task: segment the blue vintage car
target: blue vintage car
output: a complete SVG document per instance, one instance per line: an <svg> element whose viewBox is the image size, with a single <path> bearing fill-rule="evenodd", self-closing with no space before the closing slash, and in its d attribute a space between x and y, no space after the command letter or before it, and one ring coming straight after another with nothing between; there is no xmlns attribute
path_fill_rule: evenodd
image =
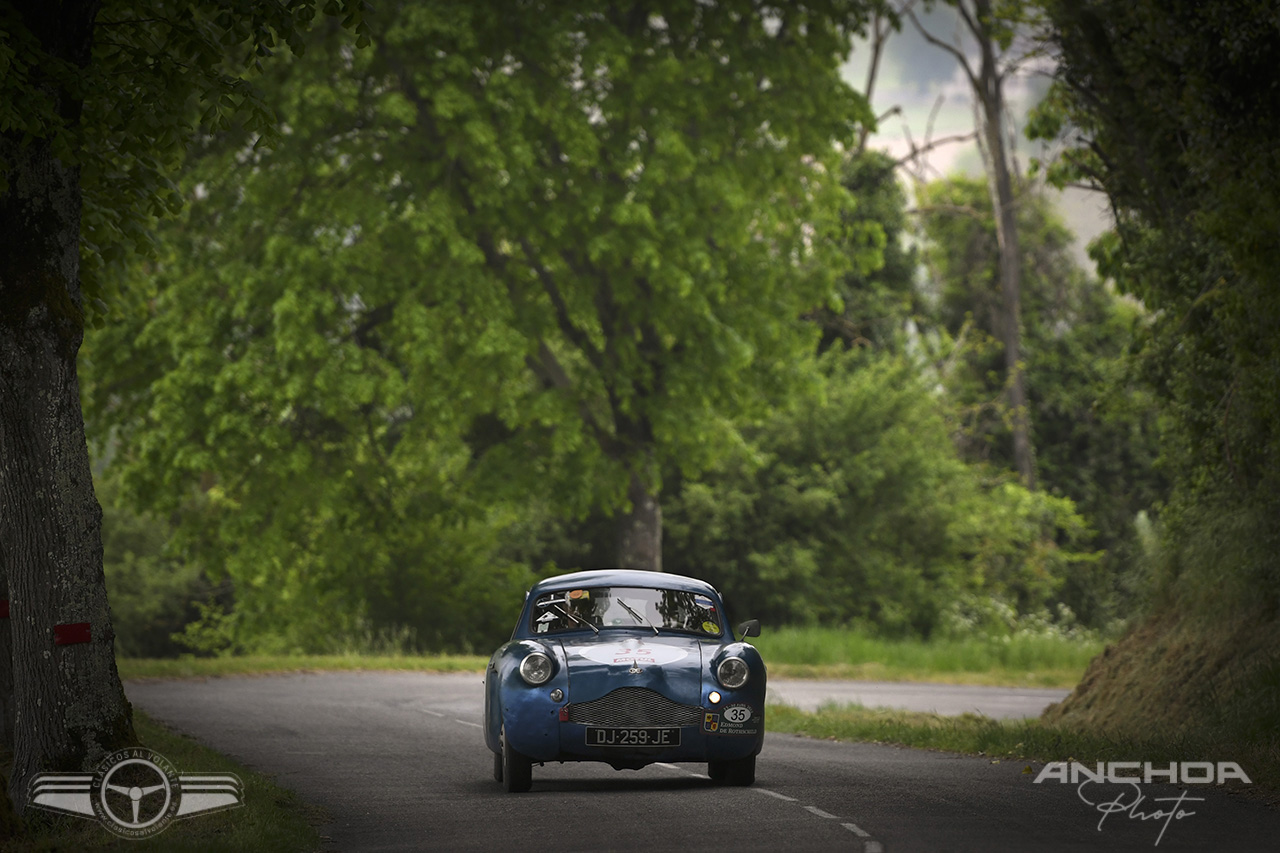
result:
<svg viewBox="0 0 1280 853"><path fill-rule="evenodd" d="M492 654L486 674L484 730L487 745L494 754L494 777L512 793L530 789L533 763L598 760L619 769L637 769L656 762L707 762L710 779L726 785L751 785L755 778L755 759L763 744L767 671L755 647L734 639L720 594L705 581L671 574L619 569L580 572L544 579L531 589L511 640ZM759 636L759 623L753 620L738 627L741 637Z"/></svg>

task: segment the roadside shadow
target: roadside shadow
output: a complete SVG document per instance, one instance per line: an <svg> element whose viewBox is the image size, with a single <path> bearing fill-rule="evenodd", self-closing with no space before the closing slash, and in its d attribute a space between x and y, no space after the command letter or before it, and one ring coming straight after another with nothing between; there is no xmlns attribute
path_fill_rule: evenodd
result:
<svg viewBox="0 0 1280 853"><path fill-rule="evenodd" d="M617 771L615 776L592 775L588 772L578 772L550 773L540 776L535 766L531 791L518 796L536 796L540 794L571 794L575 793L608 795L643 792L683 792L719 789L717 785L705 776L681 775L624 775L630 771ZM460 791L478 795L508 796L500 784L490 777L478 779L458 787Z"/></svg>

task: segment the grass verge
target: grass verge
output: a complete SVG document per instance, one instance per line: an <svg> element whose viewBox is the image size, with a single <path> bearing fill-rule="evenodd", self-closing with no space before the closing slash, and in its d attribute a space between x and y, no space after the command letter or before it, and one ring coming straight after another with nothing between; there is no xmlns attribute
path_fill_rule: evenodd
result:
<svg viewBox="0 0 1280 853"><path fill-rule="evenodd" d="M158 659L119 659L118 665L121 678L187 678L325 671L483 672L488 658L477 656L357 656L353 655L269 656L251 655L233 657ZM793 678L917 682L999 686L1070 687L1079 681L1081 671L1069 668L1032 671L998 668L981 671L954 671L922 670L871 662L855 664L845 663L804 664L779 662L767 658L770 676Z"/></svg>
<svg viewBox="0 0 1280 853"><path fill-rule="evenodd" d="M1080 681L1090 660L1103 650L1102 641L1036 636L1018 636L998 639L930 640L884 640L841 629L817 628L779 628L753 641L769 665L770 674L781 677L908 681L997 686L1072 687ZM151 659L121 659L119 665L122 678L174 678L309 671L387 670L437 672L480 672L488 659L477 655L344 654L340 655L253 655L205 658Z"/></svg>
<svg viewBox="0 0 1280 853"><path fill-rule="evenodd" d="M891 666L877 662L854 664L845 663L831 664L804 664L778 663L767 659L769 677L808 679L851 680L892 682L914 682L981 686L1071 688L1079 681L1082 671L1074 669L1054 669L1030 671L999 668L982 671L933 671Z"/></svg>
<svg viewBox="0 0 1280 853"><path fill-rule="evenodd" d="M197 851L237 853L241 851L307 851L319 848L321 839L313 824L323 820L323 812L298 800L294 794L274 784L269 778L248 769L149 718L135 708L134 721L137 734L144 745L166 757L180 772L236 773L243 783L244 806L230 810L175 820L163 831L150 839L130 840L115 836L95 820L67 816L31 809L24 825L11 837L0 836L0 848L15 853L36 853L40 851ZM7 778L9 768L5 765L2 776Z"/></svg>
<svg viewBox="0 0 1280 853"><path fill-rule="evenodd" d="M874 638L844 629L803 627L768 631L754 642L769 665L770 675L817 678L844 678L893 681L925 681L945 683L1010 686L1071 687L1078 683L1090 661L1105 648L1104 641L1049 636L1021 636L951 640L890 640Z"/></svg>
<svg viewBox="0 0 1280 853"><path fill-rule="evenodd" d="M1280 760L1265 748L1203 736L1163 735L1156 733L1146 739L1089 731L1044 723L1040 719L1000 720L973 714L953 716L888 709L872 709L856 705L824 706L815 712L806 712L787 705L770 705L766 718L769 731L798 734L819 739L891 744L983 756L993 761L1077 761L1088 764L1112 761L1147 761L1158 764L1183 761L1236 761L1254 782L1255 790L1274 802L1280 795Z"/></svg>
<svg viewBox="0 0 1280 853"><path fill-rule="evenodd" d="M172 659L119 659L118 666L121 678L180 678L315 671L357 671L364 670L442 672L483 672L489 658L473 655L414 656L410 655L354 655L253 655L203 658L187 657Z"/></svg>

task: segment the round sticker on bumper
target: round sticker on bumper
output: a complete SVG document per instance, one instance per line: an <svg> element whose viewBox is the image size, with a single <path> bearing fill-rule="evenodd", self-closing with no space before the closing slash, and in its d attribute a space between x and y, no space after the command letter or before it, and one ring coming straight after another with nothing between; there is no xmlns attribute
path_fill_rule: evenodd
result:
<svg viewBox="0 0 1280 853"><path fill-rule="evenodd" d="M725 707L721 713L719 728L719 733L726 735L758 735L762 719L756 715L753 707L748 704L735 704Z"/></svg>

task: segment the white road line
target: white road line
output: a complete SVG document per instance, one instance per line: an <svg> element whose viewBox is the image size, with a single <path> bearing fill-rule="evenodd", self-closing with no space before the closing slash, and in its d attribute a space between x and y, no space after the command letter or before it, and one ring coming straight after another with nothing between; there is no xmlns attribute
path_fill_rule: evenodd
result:
<svg viewBox="0 0 1280 853"><path fill-rule="evenodd" d="M465 725L478 728L483 728L481 724L476 723L455 718L455 722Z"/></svg>
<svg viewBox="0 0 1280 853"><path fill-rule="evenodd" d="M686 775L698 777L696 776L702 775L678 766L674 764L662 762L656 762L655 765Z"/></svg>
<svg viewBox="0 0 1280 853"><path fill-rule="evenodd" d="M817 816L827 819L835 819L836 816L818 808L816 806L806 805L803 808Z"/></svg>
<svg viewBox="0 0 1280 853"><path fill-rule="evenodd" d="M440 718L444 718L445 714L443 713L426 709L423 709L424 713Z"/></svg>
<svg viewBox="0 0 1280 853"><path fill-rule="evenodd" d="M771 790L756 787L751 790L788 802L796 802L796 799Z"/></svg>
<svg viewBox="0 0 1280 853"><path fill-rule="evenodd" d="M842 823L842 826L856 835L863 838L869 838L869 834L853 823Z"/></svg>
<svg viewBox="0 0 1280 853"><path fill-rule="evenodd" d="M884 848L879 842L871 840L865 841L864 849L864 853L883 853Z"/></svg>

